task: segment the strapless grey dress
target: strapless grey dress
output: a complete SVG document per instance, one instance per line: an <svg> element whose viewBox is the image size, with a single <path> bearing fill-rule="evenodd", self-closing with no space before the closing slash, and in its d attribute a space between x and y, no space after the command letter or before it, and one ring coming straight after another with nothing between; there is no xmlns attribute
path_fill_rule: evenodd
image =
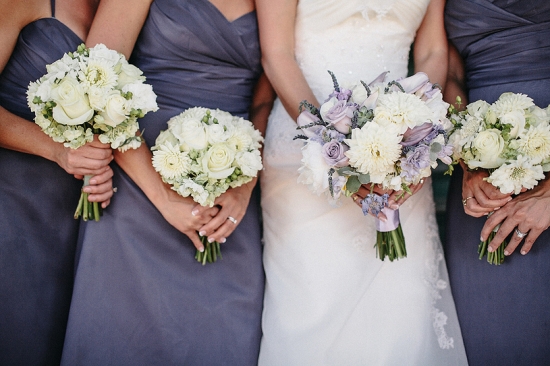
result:
<svg viewBox="0 0 550 366"><path fill-rule="evenodd" d="M37 156L0 148L0 361L0 365L58 365L60 360L72 291L74 260L79 222L72 217L78 201L82 183L53 162ZM62 57L65 52L74 51L82 41L70 29L54 18L43 18L28 24L21 32L11 57L0 76L0 106L32 123L34 116L27 105L26 93L29 83L36 80L46 73L46 66Z"/></svg>
<svg viewBox="0 0 550 366"><path fill-rule="evenodd" d="M247 213L236 230L222 247L223 260L203 266L194 260L194 247L189 239L170 225L136 185L120 168L115 165L114 185L118 190L100 222L88 222L83 225L79 241L74 291L62 363L66 365L256 365L259 350L264 280L261 253L259 207L256 194L252 197ZM159 132L167 127L166 123L169 118L192 106L217 108L246 117L251 100L253 88L261 71L259 43L255 13L249 13L231 23L207 0L174 1L158 0L153 3L130 61L142 69L158 96L159 111L148 115L139 122L148 146L152 146Z"/></svg>
<svg viewBox="0 0 550 366"><path fill-rule="evenodd" d="M490 265L484 260L479 260L476 251L480 233L486 218L475 218L465 215L461 201L461 169L456 169L452 179L448 201L447 237L445 250L450 279L468 358L470 365L550 365L550 283L550 231L546 231L538 238L529 254L521 256L518 249L499 266ZM550 104L550 2L546 0L448 0L446 7L446 25L449 37L464 58L470 103L481 98L492 104L503 92L525 93L531 97L538 106L545 107Z"/></svg>

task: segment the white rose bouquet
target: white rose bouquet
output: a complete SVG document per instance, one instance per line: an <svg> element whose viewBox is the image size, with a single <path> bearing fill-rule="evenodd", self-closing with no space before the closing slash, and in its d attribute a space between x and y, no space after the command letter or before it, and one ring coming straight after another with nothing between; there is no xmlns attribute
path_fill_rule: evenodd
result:
<svg viewBox="0 0 550 366"><path fill-rule="evenodd" d="M418 183L424 178L431 175L431 169L437 167L437 158L448 164L451 160L452 148L447 144L446 131L450 124L446 117L448 104L443 102L440 90L430 83L426 74L418 73L408 78L387 82L385 73L368 85L362 82L348 88L341 88L333 74L329 72L334 80L334 91L318 109L304 101L301 106L302 111L297 121L304 134L296 137L306 139L300 171L299 182L309 185L316 194L324 193L332 200L338 200L342 193L347 197L358 191L362 184L379 184L385 189L410 192L409 186ZM388 193L381 196L372 192L361 201L364 214L373 213L376 217L382 211L388 219L385 223L377 219L377 255L382 261L387 257L391 260L406 257L406 248L397 210L388 208Z"/></svg>
<svg viewBox="0 0 550 366"><path fill-rule="evenodd" d="M263 139L259 131L255 129L250 121L232 115L225 111L194 107L186 110L168 121L168 129L161 132L152 148L153 154L152 162L155 169L161 176L163 181L171 185L173 190L184 197L190 196L200 205L213 207L215 199L230 188L240 186L251 181L263 167L260 152L261 143ZM202 253L197 250L195 258L201 263L215 262L221 254L219 242L209 243L205 237L200 237L206 249Z"/></svg>
<svg viewBox="0 0 550 366"><path fill-rule="evenodd" d="M140 70L127 62L123 55L100 44L88 50L82 43L75 52L66 54L59 60L47 66L47 73L35 82L30 83L27 94L28 105L35 114L35 121L49 137L71 148L76 149L93 140L94 134L99 134L98 138L103 143L109 143L113 149L125 150L140 147L141 137L136 134L139 128L137 120L149 112L157 110L156 96L150 85L144 83L145 78ZM87 193L82 192L74 217L82 217L85 221L89 219L100 220L101 208L97 202L89 202ZM84 176L84 186L88 185L91 176Z"/></svg>
<svg viewBox="0 0 550 366"><path fill-rule="evenodd" d="M550 108L542 109L536 106L531 98L523 94L504 93L492 104L479 100L468 105L464 111L458 113L452 108L450 119L454 126L450 136L450 141L454 147L453 159L456 164L462 159L469 169L487 169L490 174L486 180L506 194L518 194L524 190L532 189L540 180L545 178L544 172L550 171ZM487 253L487 248L499 227L496 227L492 234L484 241L479 244L478 251L480 260L486 254L489 263L499 265L504 261L505 243L492 253Z"/></svg>

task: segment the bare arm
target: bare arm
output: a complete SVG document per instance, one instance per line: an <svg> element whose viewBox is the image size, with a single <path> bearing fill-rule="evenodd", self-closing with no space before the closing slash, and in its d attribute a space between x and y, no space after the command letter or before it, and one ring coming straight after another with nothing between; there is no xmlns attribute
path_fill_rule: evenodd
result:
<svg viewBox="0 0 550 366"><path fill-rule="evenodd" d="M4 108L0 106L0 147L39 156L52 161L56 163L69 173L79 177L83 175L97 175L94 181L96 186L91 186L87 189L91 194L88 200L96 202L103 202L103 208L107 205L112 194L110 177L111 179L112 173L108 164L113 159L110 147L97 141L90 143L79 149L75 150L65 147L61 144L54 141L40 130L39 126L13 114ZM30 3L10 0L1 0L0 5L3 9L10 9L10 11L0 13L0 72L3 70L10 58L17 41L21 29L32 21L50 15L49 2L33 0Z"/></svg>
<svg viewBox="0 0 550 366"><path fill-rule="evenodd" d="M296 61L294 52L295 42L294 36L297 0L256 0L256 9L258 16L260 39L262 50L262 62L265 72L288 113L295 121L299 114L299 105L301 101L306 100L318 106L317 101Z"/></svg>
<svg viewBox="0 0 550 366"><path fill-rule="evenodd" d="M415 72L423 71L429 76L431 82L439 84L444 89L447 76L448 46L444 24L444 12L445 0L431 0L426 13L416 35L414 47L414 58Z"/></svg>
<svg viewBox="0 0 550 366"><path fill-rule="evenodd" d="M217 208L205 210L195 216L192 212L193 208L196 204L191 198L184 198L180 196L162 181L161 177L154 169L151 162L152 155L144 141L140 148L122 153L118 151L114 152L115 161L141 189L169 223L177 229L188 236L193 242L196 248L200 250L204 248L197 234L197 230L206 223L218 212ZM101 43L124 54L129 57L149 11L151 0L102 0L97 12L87 40L87 45L92 46Z"/></svg>
<svg viewBox="0 0 550 366"><path fill-rule="evenodd" d="M443 97L445 101L451 104L459 111L465 109L468 102L465 83L465 74L463 61L456 48L452 43L449 43L448 72L445 87L443 91ZM460 97L461 101L460 105L456 104L457 97Z"/></svg>

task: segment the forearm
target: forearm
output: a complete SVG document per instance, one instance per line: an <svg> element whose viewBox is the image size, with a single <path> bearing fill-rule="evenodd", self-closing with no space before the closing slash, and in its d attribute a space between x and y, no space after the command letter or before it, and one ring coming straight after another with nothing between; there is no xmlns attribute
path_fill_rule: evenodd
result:
<svg viewBox="0 0 550 366"><path fill-rule="evenodd" d="M268 118L271 111L276 94L267 77L264 72L259 79L254 91L251 107L250 108L249 119L264 137L266 131Z"/></svg>
<svg viewBox="0 0 550 366"><path fill-rule="evenodd" d="M62 144L54 141L42 131L39 126L13 114L0 106L0 146L4 148L30 154L35 155L57 162L56 156L58 155L60 150L64 148Z"/></svg>
<svg viewBox="0 0 550 366"><path fill-rule="evenodd" d="M152 165L152 154L144 141L138 149L132 149L122 152L115 150L114 155L116 162L140 188L149 199L157 208L167 202L170 192L168 185L163 182L160 176L154 169Z"/></svg>

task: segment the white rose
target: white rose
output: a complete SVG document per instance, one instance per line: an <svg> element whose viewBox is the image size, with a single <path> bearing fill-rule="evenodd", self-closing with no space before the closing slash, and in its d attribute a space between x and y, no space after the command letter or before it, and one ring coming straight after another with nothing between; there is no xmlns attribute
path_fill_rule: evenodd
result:
<svg viewBox="0 0 550 366"><path fill-rule="evenodd" d="M332 168L328 165L323 157L322 150L322 145L314 141L310 141L302 149L302 165L298 171L300 174L297 181L310 186L313 192L319 195L322 193L328 192L329 187L328 180L328 171Z"/></svg>
<svg viewBox="0 0 550 366"><path fill-rule="evenodd" d="M541 124L543 124L547 125L550 121L550 116L548 115L546 110L536 106L533 106L528 109L526 114L525 116L527 123L528 123L532 126L537 126Z"/></svg>
<svg viewBox="0 0 550 366"><path fill-rule="evenodd" d="M499 168L505 161L500 155L504 148L504 141L499 130L494 129L491 129L480 132L473 141L472 146L476 151L474 160L468 161L467 163L470 168L477 168L479 167L487 169Z"/></svg>
<svg viewBox="0 0 550 366"><path fill-rule="evenodd" d="M488 103L482 100L478 100L478 101L468 104L466 108L469 114L476 117L480 119L483 119L488 110L490 106Z"/></svg>
<svg viewBox="0 0 550 366"><path fill-rule="evenodd" d="M219 179L225 179L233 173L235 168L232 165L235 158L235 151L226 144L222 143L212 145L212 146L208 149L203 157L202 164L204 170L210 178Z"/></svg>
<svg viewBox="0 0 550 366"><path fill-rule="evenodd" d="M200 119L189 116L188 118L180 118L176 117L169 122L169 128L177 139L182 143L187 145L191 149L195 149L200 150L205 149L208 145L208 137L205 125Z"/></svg>
<svg viewBox="0 0 550 366"><path fill-rule="evenodd" d="M180 144L178 140L173 134L170 130L163 130L165 131L161 131L159 135L156 139L155 144L156 145L158 145L153 148L157 148L160 145L165 145L169 143L170 144L174 146L178 146Z"/></svg>
<svg viewBox="0 0 550 366"><path fill-rule="evenodd" d="M115 127L126 120L127 116L126 99L116 92L109 95L106 100L104 113L102 111L101 115L104 119L103 123L111 127Z"/></svg>
<svg viewBox="0 0 550 366"><path fill-rule="evenodd" d="M90 120L94 116L94 111L89 104L88 99L81 86L76 79L66 77L61 81L57 87L53 88L51 92L52 98L57 104L53 109L53 117L58 123L66 125L80 125Z"/></svg>
<svg viewBox="0 0 550 366"><path fill-rule="evenodd" d="M226 132L226 128L224 125L220 124L213 124L208 126L208 141L212 144L224 142L228 139L229 136Z"/></svg>
<svg viewBox="0 0 550 366"><path fill-rule="evenodd" d="M236 160L240 168L244 175L251 177L255 177L257 174L257 172L263 168L260 152L258 150L254 150L250 152L245 152L237 155Z"/></svg>
<svg viewBox="0 0 550 366"><path fill-rule="evenodd" d="M525 116L523 110L516 110L504 114L500 116L500 122L504 124L510 124L512 127L510 133L510 138L517 138L519 134L523 133L526 123Z"/></svg>
<svg viewBox="0 0 550 366"><path fill-rule="evenodd" d="M117 87L121 88L128 84L137 82L138 81L144 81L146 77L142 76L142 71L134 65L130 64L124 60L122 60L120 66L121 66L119 75L118 76L118 82Z"/></svg>

